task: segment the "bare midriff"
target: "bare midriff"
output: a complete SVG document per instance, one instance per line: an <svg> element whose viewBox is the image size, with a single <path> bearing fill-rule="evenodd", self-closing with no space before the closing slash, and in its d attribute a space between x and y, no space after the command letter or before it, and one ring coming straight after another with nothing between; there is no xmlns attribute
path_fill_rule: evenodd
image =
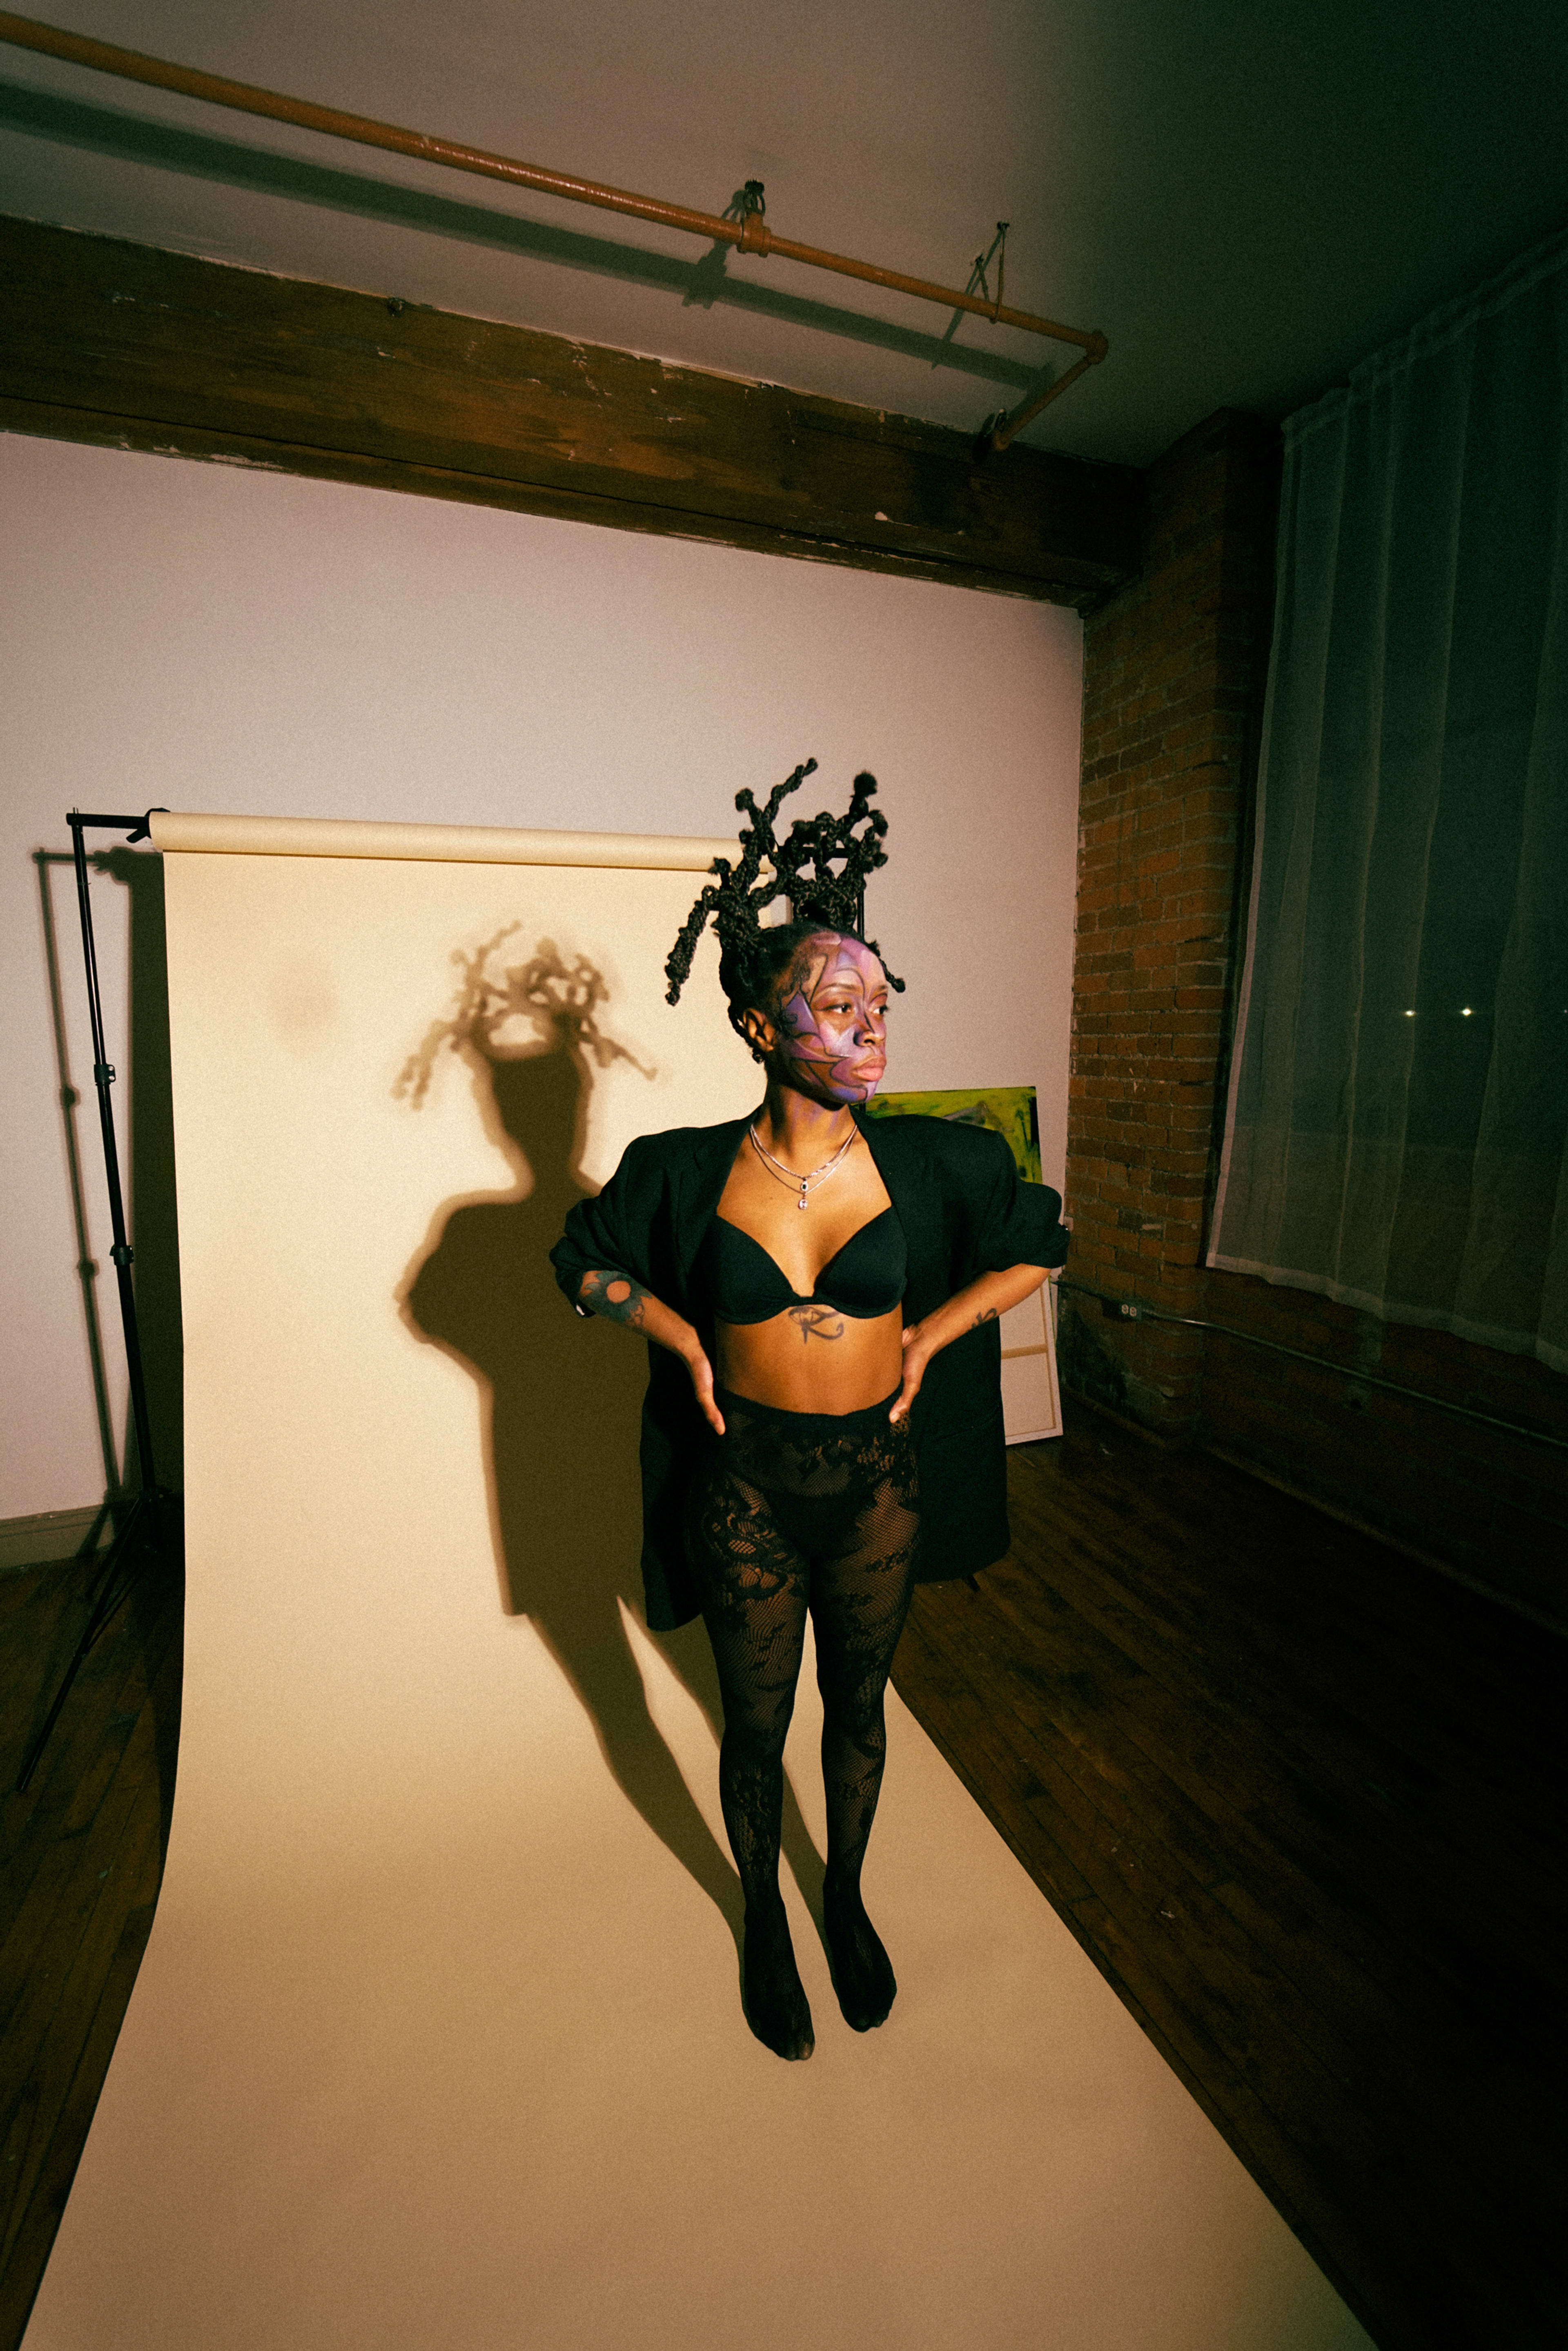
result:
<svg viewBox="0 0 1568 2351"><path fill-rule="evenodd" d="M715 1374L719 1384L742 1396L784 1410L837 1416L863 1409L891 1396L902 1384L902 1313L899 1306L874 1318L858 1319L810 1300L822 1271L853 1235L889 1206L888 1195L863 1139L858 1139L840 1167L801 1212L788 1187L770 1176L747 1141L742 1143L718 1211L767 1250L799 1300L766 1322L744 1324L715 1323Z"/></svg>
<svg viewBox="0 0 1568 2351"><path fill-rule="evenodd" d="M738 1395L794 1412L840 1415L863 1409L894 1395L902 1377L902 1314L898 1307L873 1319L860 1320L802 1300L801 1304L759 1324L715 1324L716 1374L719 1384Z"/></svg>

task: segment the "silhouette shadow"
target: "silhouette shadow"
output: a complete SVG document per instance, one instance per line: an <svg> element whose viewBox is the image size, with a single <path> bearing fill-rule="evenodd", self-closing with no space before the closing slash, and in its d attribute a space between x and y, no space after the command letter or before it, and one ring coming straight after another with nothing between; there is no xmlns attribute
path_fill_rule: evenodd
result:
<svg viewBox="0 0 1568 2351"><path fill-rule="evenodd" d="M594 1061L614 1054L559 987L539 990L530 1007L535 1040L501 1046L494 1032L505 1020L460 1018L446 1032L470 1075L483 1127L516 1170L513 1190L443 1203L398 1296L405 1324L418 1339L439 1347L473 1376L483 1399L483 1447L503 1608L529 1618L588 1715L607 1764L628 1800L722 1913L739 1949L743 1906L734 1868L703 1818L651 1716L618 1603L644 1623L639 1578L640 1520L638 1439L646 1364L643 1343L615 1324L574 1317L556 1286L547 1255L570 1207L592 1189L578 1176ZM722 1716L717 1677L701 1623L649 1636L718 1736ZM823 1864L787 1789L784 1851L820 1931ZM545 941L528 971L537 974L556 953Z"/></svg>
<svg viewBox="0 0 1568 2351"><path fill-rule="evenodd" d="M163 857L121 847L96 854L94 867L129 890L129 1059L132 1081L126 1111L128 1151L127 1211L135 1246L137 1311L159 1483L176 1491L183 1487L183 1364ZM134 1424L128 1426L127 1450L134 1449Z"/></svg>

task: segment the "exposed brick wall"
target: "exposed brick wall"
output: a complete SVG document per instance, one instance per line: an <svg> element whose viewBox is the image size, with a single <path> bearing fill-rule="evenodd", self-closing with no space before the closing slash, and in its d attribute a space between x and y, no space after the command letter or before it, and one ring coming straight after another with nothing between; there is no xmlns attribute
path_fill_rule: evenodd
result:
<svg viewBox="0 0 1568 2351"><path fill-rule="evenodd" d="M1201 1314L1204 1224L1237 917L1238 841L1264 662L1278 476L1278 434L1260 421L1224 411L1181 440L1151 471L1146 564L1138 580L1086 622L1078 903L1067 1176L1075 1279L1181 1314ZM1069 1382L1157 1426L1191 1428L1199 1403L1201 1342L1197 1332L1105 1321L1096 1307L1064 1299L1063 1365Z"/></svg>
<svg viewBox="0 0 1568 2351"><path fill-rule="evenodd" d="M1087 621L1067 1201L1075 1229L1069 1278L1116 1296L1252 1332L1324 1360L1322 1368L1196 1331L1107 1319L1095 1302L1064 1295L1060 1351L1064 1382L1155 1427L1215 1445L1461 1573L1542 1618L1568 1626L1568 1457L1371 1388L1365 1374L1568 1437L1568 1382L1532 1361L1359 1314L1309 1292L1203 1268L1222 1114L1246 859L1243 834L1267 660L1278 436L1260 421L1223 412L1184 438L1150 472L1147 558L1140 578Z"/></svg>

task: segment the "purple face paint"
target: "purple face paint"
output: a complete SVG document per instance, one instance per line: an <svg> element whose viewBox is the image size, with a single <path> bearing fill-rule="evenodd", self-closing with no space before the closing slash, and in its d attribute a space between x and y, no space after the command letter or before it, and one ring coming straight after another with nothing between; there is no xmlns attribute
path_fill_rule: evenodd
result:
<svg viewBox="0 0 1568 2351"><path fill-rule="evenodd" d="M813 1099L835 1106L862 1103L872 1096L885 1071L888 985L879 959L860 941L824 931L804 943L795 987L779 1008L776 1048L785 1083Z"/></svg>

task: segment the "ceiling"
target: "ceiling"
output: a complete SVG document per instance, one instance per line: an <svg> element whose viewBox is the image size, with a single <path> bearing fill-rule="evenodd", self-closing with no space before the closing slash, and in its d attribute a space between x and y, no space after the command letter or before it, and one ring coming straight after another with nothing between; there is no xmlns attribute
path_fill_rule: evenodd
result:
<svg viewBox="0 0 1568 2351"><path fill-rule="evenodd" d="M551 0L69 0L50 20L126 47L715 213L755 177L779 234L956 285L1006 217L1008 301L1109 336L1111 353L1023 435L1038 446L1141 465L1222 404L1280 416L1327 389L1383 341L1568 219L1568 10L1560 0L603 0L594 8ZM937 308L784 262L711 252L691 237L170 97L0 46L0 211L493 318L972 429L1075 354L968 317L954 335Z"/></svg>

